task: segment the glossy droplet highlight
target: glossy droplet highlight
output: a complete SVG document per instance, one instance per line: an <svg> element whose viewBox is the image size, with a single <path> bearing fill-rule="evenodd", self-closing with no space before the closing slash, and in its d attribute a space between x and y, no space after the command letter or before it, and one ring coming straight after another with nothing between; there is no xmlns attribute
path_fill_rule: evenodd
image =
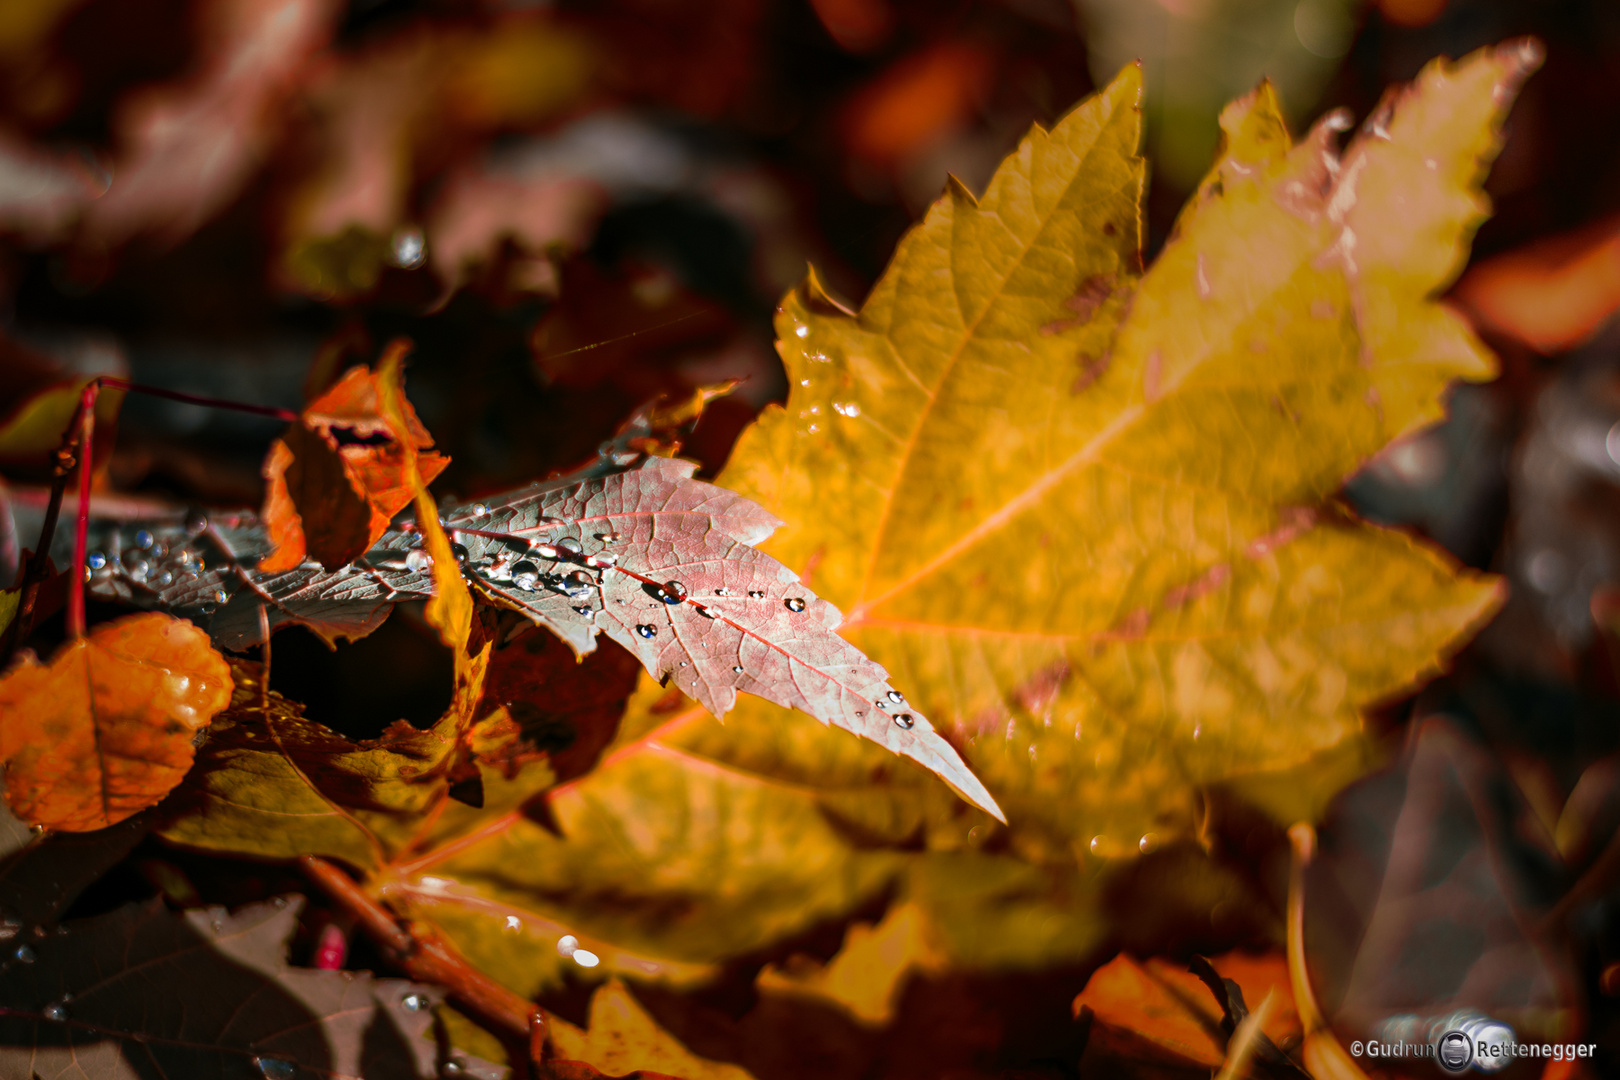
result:
<svg viewBox="0 0 1620 1080"><path fill-rule="evenodd" d="M798 613L803 612L806 608L806 602L801 598L793 597L784 600L784 604L790 612Z"/></svg>
<svg viewBox="0 0 1620 1080"><path fill-rule="evenodd" d="M414 549L407 553L405 561L407 569L416 573L424 573L430 571L432 564L431 556L424 549Z"/></svg>
<svg viewBox="0 0 1620 1080"><path fill-rule="evenodd" d="M106 566L107 562L107 558L105 554L101 552L91 552L86 559L86 565L93 570L99 570Z"/></svg>
<svg viewBox="0 0 1620 1080"><path fill-rule="evenodd" d="M256 1056L253 1060L254 1066L265 1080L293 1080L297 1072L297 1068L294 1063L283 1059L260 1056Z"/></svg>
<svg viewBox="0 0 1620 1080"><path fill-rule="evenodd" d="M209 522L207 514L200 510L193 509L185 516L183 526L186 532L193 537L199 535L208 528Z"/></svg>
<svg viewBox="0 0 1620 1080"><path fill-rule="evenodd" d="M565 537L558 541L557 546L562 550L575 555L582 554L583 548L580 541L571 537Z"/></svg>
<svg viewBox="0 0 1620 1080"><path fill-rule="evenodd" d="M892 703L897 705L905 703L905 699L903 694L895 690L889 690L886 695L887 699Z"/></svg>
<svg viewBox="0 0 1620 1080"><path fill-rule="evenodd" d="M707 607L702 605L694 605L699 614L711 620L718 618L717 614Z"/></svg>
<svg viewBox="0 0 1620 1080"><path fill-rule="evenodd" d="M764 597L765 593L759 590L749 590L748 594L750 598L756 599L760 599Z"/></svg>
<svg viewBox="0 0 1620 1080"><path fill-rule="evenodd" d="M584 949L576 949L572 955L572 959L581 966L589 968L597 966L600 962L599 957L594 953Z"/></svg>
<svg viewBox="0 0 1620 1080"><path fill-rule="evenodd" d="M645 639L651 639L655 637L657 633L656 627L648 624L637 624L636 631L638 635Z"/></svg>
<svg viewBox="0 0 1620 1080"><path fill-rule="evenodd" d="M431 1006L432 1002L426 995L413 992L403 996L401 1000L402 1007L409 1011L417 1012L427 1009Z"/></svg>
<svg viewBox="0 0 1620 1080"><path fill-rule="evenodd" d="M731 589L724 587L714 589L714 595L723 597L731 595Z"/></svg>
<svg viewBox="0 0 1620 1080"><path fill-rule="evenodd" d="M572 935L564 935L559 939L556 947L559 955L565 958L572 956L579 946L579 943L576 937Z"/></svg>
<svg viewBox="0 0 1620 1080"><path fill-rule="evenodd" d="M152 533L145 529L141 529L136 532L134 539L136 546L143 550L151 548L154 542L154 537Z"/></svg>
<svg viewBox="0 0 1620 1080"><path fill-rule="evenodd" d="M744 668L740 665L734 665L732 669L734 673L740 674L744 672Z"/></svg>
<svg viewBox="0 0 1620 1080"><path fill-rule="evenodd" d="M621 533L615 532L599 533L595 534L596 539L604 544L614 544L622 541Z"/></svg>
<svg viewBox="0 0 1620 1080"><path fill-rule="evenodd" d="M1150 853L1158 848L1159 842L1156 834L1148 833L1142 836L1139 840L1138 846L1140 851L1144 854Z"/></svg>
<svg viewBox="0 0 1620 1080"><path fill-rule="evenodd" d="M914 727L915 723L914 717L908 713L896 714L893 718L895 724L904 729L910 729Z"/></svg>
<svg viewBox="0 0 1620 1080"><path fill-rule="evenodd" d="M533 591L539 586L540 572L536 564L528 560L521 560L512 567L512 582L515 587L527 591Z"/></svg>
<svg viewBox="0 0 1620 1080"><path fill-rule="evenodd" d="M25 944L18 947L15 951L14 956L17 961L21 963L28 964L34 963L37 958L35 951L28 945Z"/></svg>
<svg viewBox="0 0 1620 1080"><path fill-rule="evenodd" d="M224 588L216 589L213 595L214 601L219 604L224 604L228 602L230 597L229 593Z"/></svg>
<svg viewBox="0 0 1620 1080"><path fill-rule="evenodd" d="M478 503L473 505L469 510L469 516L475 520L479 520L488 516L490 511L487 505L482 503Z"/></svg>
<svg viewBox="0 0 1620 1080"><path fill-rule="evenodd" d="M575 571L564 577L562 583L563 590L570 596L578 596L590 591L596 584L595 579L583 571Z"/></svg>
<svg viewBox="0 0 1620 1080"><path fill-rule="evenodd" d="M68 1018L68 1011L65 1006L58 1002L54 1002L43 1008L43 1014L46 1019L57 1022L65 1022Z"/></svg>
<svg viewBox="0 0 1620 1080"><path fill-rule="evenodd" d="M665 604L674 605L681 603L688 595L687 589L681 582L672 580L665 583L659 591L659 597Z"/></svg>
<svg viewBox="0 0 1620 1080"><path fill-rule="evenodd" d="M504 921L504 929L511 931L520 931L522 927L521 919L515 915L507 915Z"/></svg>

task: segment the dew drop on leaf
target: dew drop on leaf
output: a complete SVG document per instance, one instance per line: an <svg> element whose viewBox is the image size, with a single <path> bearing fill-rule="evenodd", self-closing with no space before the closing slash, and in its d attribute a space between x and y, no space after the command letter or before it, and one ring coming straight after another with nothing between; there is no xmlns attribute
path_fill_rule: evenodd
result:
<svg viewBox="0 0 1620 1080"><path fill-rule="evenodd" d="M152 533L145 529L141 529L136 532L134 539L136 546L143 550L150 549L154 542L154 537Z"/></svg>
<svg viewBox="0 0 1620 1080"><path fill-rule="evenodd" d="M487 505L482 503L472 505L469 512L471 518L478 520L487 517L489 513L489 509Z"/></svg>
<svg viewBox="0 0 1620 1080"><path fill-rule="evenodd" d="M610 532L608 533L599 533L595 534L596 539L605 544L612 544L621 542L622 536L617 532Z"/></svg>
<svg viewBox="0 0 1620 1080"><path fill-rule="evenodd" d="M904 729L910 729L914 727L915 721L911 714L907 713L902 713L894 716L893 719L895 724Z"/></svg>
<svg viewBox="0 0 1620 1080"><path fill-rule="evenodd" d="M1140 851L1144 854L1150 853L1158 848L1158 839L1155 833L1146 833L1140 839L1138 845Z"/></svg>
<svg viewBox="0 0 1620 1080"><path fill-rule="evenodd" d="M571 596L577 596L586 593L596 584L594 579L587 573L583 571L575 571L564 577L562 584L564 592Z"/></svg>
<svg viewBox="0 0 1620 1080"><path fill-rule="evenodd" d="M571 957L578 948L578 939L572 935L564 935L559 939L556 947L559 955L566 958Z"/></svg>
<svg viewBox="0 0 1620 1080"><path fill-rule="evenodd" d="M14 955L16 960L21 963L28 964L34 963L37 957L35 951L28 945L25 944L18 947L15 951Z"/></svg>
<svg viewBox="0 0 1620 1080"><path fill-rule="evenodd" d="M757 590L750 590L748 594L750 598L757 599L763 598L765 594L763 591Z"/></svg>
<svg viewBox="0 0 1620 1080"><path fill-rule="evenodd" d="M254 1066L265 1080L290 1080L297 1075L297 1066L292 1062L278 1058L256 1056L253 1060Z"/></svg>
<svg viewBox="0 0 1620 1080"><path fill-rule="evenodd" d="M731 595L731 589L724 587L714 589L714 595L719 596L727 596Z"/></svg>
<svg viewBox="0 0 1620 1080"><path fill-rule="evenodd" d="M687 589L681 582L672 580L664 584L659 593L659 597L665 604L674 605L681 603L688 595Z"/></svg>
<svg viewBox="0 0 1620 1080"><path fill-rule="evenodd" d="M208 528L209 522L208 516L201 510L193 509L187 513L184 519L184 528L187 533L194 537L200 534Z"/></svg>
<svg viewBox="0 0 1620 1080"><path fill-rule="evenodd" d="M219 604L224 604L228 602L230 598L229 594L225 589L221 588L215 590L213 597L214 601Z"/></svg>
<svg viewBox="0 0 1620 1080"><path fill-rule="evenodd" d="M805 611L806 606L805 601L801 598L794 597L783 600L785 605L791 612L798 613Z"/></svg>
<svg viewBox="0 0 1620 1080"><path fill-rule="evenodd" d="M740 665L734 665L732 669L734 673L740 674L744 672L744 668Z"/></svg>
<svg viewBox="0 0 1620 1080"><path fill-rule="evenodd" d="M401 1000L401 1004L407 1011L423 1011L431 1006L431 1000L425 995L413 992L405 995Z"/></svg>
<svg viewBox="0 0 1620 1080"><path fill-rule="evenodd" d="M581 554L584 549L578 540L571 537L566 537L558 541L557 546L561 549L575 555Z"/></svg>
<svg viewBox="0 0 1620 1080"><path fill-rule="evenodd" d="M54 1002L47 1005L43 1010L43 1015L46 1019L57 1022L65 1022L68 1018L68 1011L60 1002Z"/></svg>
<svg viewBox="0 0 1620 1080"><path fill-rule="evenodd" d="M905 699L903 694L895 690L889 690L886 695L889 701L894 704L905 704Z"/></svg>
<svg viewBox="0 0 1620 1080"><path fill-rule="evenodd" d="M91 552L86 559L86 565L92 570L99 570L106 566L107 562L106 555L101 552Z"/></svg>
<svg viewBox="0 0 1620 1080"><path fill-rule="evenodd" d="M651 639L655 637L657 632L656 627L648 624L637 624L636 629L637 634L645 639Z"/></svg>
<svg viewBox="0 0 1620 1080"><path fill-rule="evenodd" d="M416 573L424 573L429 571L432 565L432 558L424 549L414 549L407 553L405 561L407 569Z"/></svg>
<svg viewBox="0 0 1620 1080"><path fill-rule="evenodd" d="M515 587L527 591L533 591L538 587L540 574L538 566L530 560L520 560L512 569L512 582Z"/></svg>
<svg viewBox="0 0 1620 1080"><path fill-rule="evenodd" d="M576 949L572 955L572 959L581 966L589 968L597 966L600 962L599 958L595 953L582 949Z"/></svg>

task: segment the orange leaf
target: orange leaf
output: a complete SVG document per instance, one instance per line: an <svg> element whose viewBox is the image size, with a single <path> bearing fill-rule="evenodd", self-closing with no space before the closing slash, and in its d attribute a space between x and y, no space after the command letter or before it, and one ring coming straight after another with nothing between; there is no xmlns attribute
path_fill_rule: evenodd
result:
<svg viewBox="0 0 1620 1080"><path fill-rule="evenodd" d="M382 414L377 374L357 365L304 410L300 423L273 445L262 472L267 482L263 517L274 548L259 568L269 573L291 570L307 559L315 559L329 570L353 561L379 539L394 516L411 501L414 491L411 464L426 485L448 465L449 457L426 451L433 440L408 403L401 398L402 421L396 426Z"/></svg>
<svg viewBox="0 0 1620 1080"><path fill-rule="evenodd" d="M0 680L0 759L6 764L6 798L16 815L30 822L65 831L87 831L110 826L159 801L181 780L194 758L193 739L230 700L233 686L225 660L210 646L207 634L188 622L160 613L144 613L97 626L87 637L66 643L46 666L27 656Z"/></svg>

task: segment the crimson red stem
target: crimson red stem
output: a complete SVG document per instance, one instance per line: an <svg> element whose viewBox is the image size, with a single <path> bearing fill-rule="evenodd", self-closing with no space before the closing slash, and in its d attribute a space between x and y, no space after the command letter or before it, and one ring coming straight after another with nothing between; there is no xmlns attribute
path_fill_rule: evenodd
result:
<svg viewBox="0 0 1620 1080"><path fill-rule="evenodd" d="M93 438L95 407L101 386L100 380L91 380L82 391L79 411L80 433L78 458L79 480L78 504L76 508L74 555L69 571L69 600L66 615L66 625L70 638L83 638L85 631L84 580L86 564L87 533L93 464Z"/></svg>
<svg viewBox="0 0 1620 1080"><path fill-rule="evenodd" d="M191 404L237 411L279 419L291 423L299 422L299 413L279 407L258 405L197 395L136 383L116 377L104 376L99 380L104 386Z"/></svg>

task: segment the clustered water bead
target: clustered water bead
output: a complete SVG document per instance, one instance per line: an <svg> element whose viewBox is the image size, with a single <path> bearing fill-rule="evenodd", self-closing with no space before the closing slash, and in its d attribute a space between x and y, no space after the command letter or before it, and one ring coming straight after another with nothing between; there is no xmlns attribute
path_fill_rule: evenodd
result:
<svg viewBox="0 0 1620 1080"><path fill-rule="evenodd" d="M659 597L666 605L677 605L688 597L688 590L681 582L672 580L665 583L659 590Z"/></svg>
<svg viewBox="0 0 1620 1080"><path fill-rule="evenodd" d="M651 639L655 637L657 633L656 627L646 624L639 624L635 627L638 635L645 639Z"/></svg>

